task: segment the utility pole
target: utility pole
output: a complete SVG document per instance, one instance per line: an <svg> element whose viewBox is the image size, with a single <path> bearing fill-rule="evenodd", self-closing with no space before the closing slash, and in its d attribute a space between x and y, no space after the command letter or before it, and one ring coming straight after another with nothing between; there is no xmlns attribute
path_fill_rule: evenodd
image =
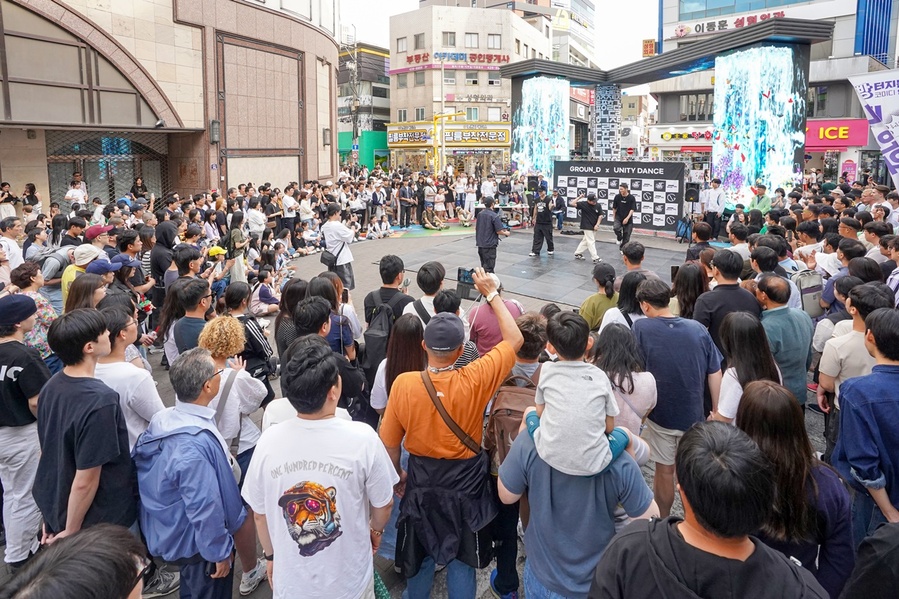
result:
<svg viewBox="0 0 899 599"><path fill-rule="evenodd" d="M350 100L350 115L352 126L352 160L352 164L358 165L359 163L358 145L359 141L359 111L361 104L359 90L359 77L358 44L355 24L350 24L353 32L351 42L345 38L344 48L351 58L344 63L349 72L350 78L349 82L351 95Z"/></svg>

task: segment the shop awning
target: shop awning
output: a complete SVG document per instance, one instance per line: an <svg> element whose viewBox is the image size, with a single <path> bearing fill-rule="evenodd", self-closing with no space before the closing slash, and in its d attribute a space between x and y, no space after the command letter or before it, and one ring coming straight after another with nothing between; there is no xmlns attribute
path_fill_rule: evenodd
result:
<svg viewBox="0 0 899 599"><path fill-rule="evenodd" d="M806 152L829 152L827 151L836 152L845 152L849 149L846 147L808 147L808 145L805 149Z"/></svg>
<svg viewBox="0 0 899 599"><path fill-rule="evenodd" d="M682 146L680 149L681 152L712 152L712 146Z"/></svg>

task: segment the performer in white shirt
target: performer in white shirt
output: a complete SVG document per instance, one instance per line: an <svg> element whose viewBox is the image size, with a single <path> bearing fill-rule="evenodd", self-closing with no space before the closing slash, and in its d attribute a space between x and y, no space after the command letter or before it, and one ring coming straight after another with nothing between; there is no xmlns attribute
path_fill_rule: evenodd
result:
<svg viewBox="0 0 899 599"><path fill-rule="evenodd" d="M711 188L703 191L700 197L701 210L703 211L705 222L709 223L712 228L712 240L717 240L719 235L720 229L721 218L725 205L725 198L723 190L720 187L721 181L717 177L711 181Z"/></svg>

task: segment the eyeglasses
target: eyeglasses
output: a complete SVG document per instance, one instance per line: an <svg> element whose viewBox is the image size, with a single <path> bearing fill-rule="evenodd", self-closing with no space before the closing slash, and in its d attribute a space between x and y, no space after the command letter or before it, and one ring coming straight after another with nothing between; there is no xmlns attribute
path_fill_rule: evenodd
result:
<svg viewBox="0 0 899 599"><path fill-rule="evenodd" d="M219 369L221 370L218 370L211 376L207 379L206 380L208 381L213 379L217 376L221 375L224 371L224 369Z"/></svg>
<svg viewBox="0 0 899 599"><path fill-rule="evenodd" d="M142 557L138 565L142 565L142 567L137 574L131 587L133 590L137 585L144 577L148 572L153 565L153 561L143 558Z"/></svg>

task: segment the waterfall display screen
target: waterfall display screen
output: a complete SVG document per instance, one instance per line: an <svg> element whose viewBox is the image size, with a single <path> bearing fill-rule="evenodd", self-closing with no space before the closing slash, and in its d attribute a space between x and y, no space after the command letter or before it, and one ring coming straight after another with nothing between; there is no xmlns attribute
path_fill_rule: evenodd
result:
<svg viewBox="0 0 899 599"><path fill-rule="evenodd" d="M518 172L524 174L542 173L547 180L551 181L554 160L567 160L569 156L569 84L567 80L543 76L526 79L521 84L521 101L517 104L513 117L512 162Z"/></svg>
<svg viewBox="0 0 899 599"><path fill-rule="evenodd" d="M788 190L801 182L805 138L808 60L808 47L786 45L753 47L717 57L715 61L714 105L714 128L712 148L712 176L722 179L722 186L735 201L751 195L750 188L763 183L771 195L778 186Z"/></svg>

